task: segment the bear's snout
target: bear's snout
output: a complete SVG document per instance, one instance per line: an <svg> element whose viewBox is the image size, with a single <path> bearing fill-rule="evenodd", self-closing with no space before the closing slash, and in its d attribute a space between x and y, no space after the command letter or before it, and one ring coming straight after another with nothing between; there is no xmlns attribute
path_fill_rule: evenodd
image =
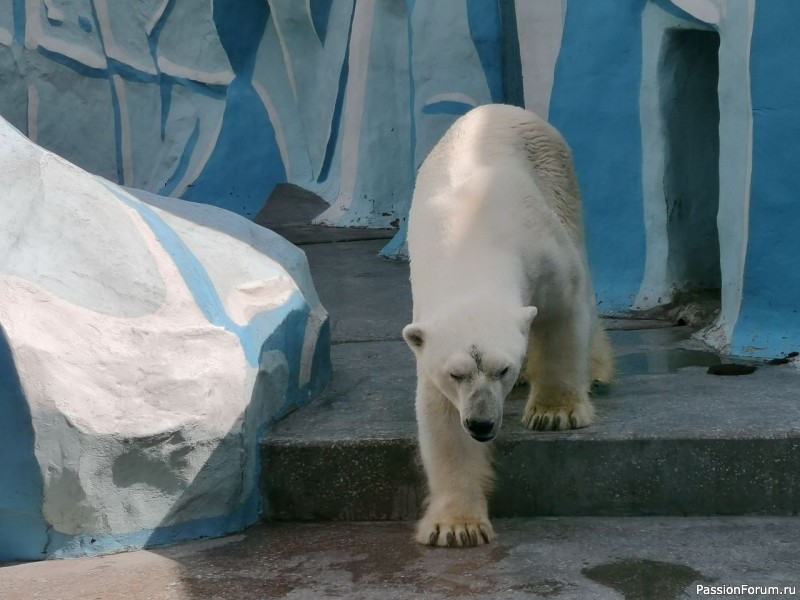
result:
<svg viewBox="0 0 800 600"><path fill-rule="evenodd" d="M466 419L464 422L464 427L472 437L478 441L485 442L492 440L496 435L495 425L494 421L483 419Z"/></svg>

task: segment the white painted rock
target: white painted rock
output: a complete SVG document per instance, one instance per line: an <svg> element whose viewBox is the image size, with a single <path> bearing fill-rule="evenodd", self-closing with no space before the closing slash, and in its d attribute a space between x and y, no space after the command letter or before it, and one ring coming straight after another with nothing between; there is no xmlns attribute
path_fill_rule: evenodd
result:
<svg viewBox="0 0 800 600"><path fill-rule="evenodd" d="M330 375L327 315L314 290L303 252L273 233L225 210L125 189L90 174L32 143L0 118L0 560L72 556L101 553L233 531L255 521L260 511L258 442L267 424L322 390Z"/></svg>

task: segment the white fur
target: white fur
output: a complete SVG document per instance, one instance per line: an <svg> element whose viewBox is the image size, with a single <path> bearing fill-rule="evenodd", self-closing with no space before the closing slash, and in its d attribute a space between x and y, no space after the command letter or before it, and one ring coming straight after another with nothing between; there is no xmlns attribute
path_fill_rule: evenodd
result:
<svg viewBox="0 0 800 600"><path fill-rule="evenodd" d="M589 425L594 413L588 394L592 379L610 381L612 374L611 350L602 328L598 324L585 249L581 203L569 149L557 131L532 113L511 106L489 105L474 109L457 121L427 157L418 174L409 220L408 243L410 256L414 322L404 329L404 337L416 354L418 381L416 403L420 449L431 495L415 539L424 544L454 546L485 544L494 536L488 518L486 497L492 477L490 445L475 440L491 440L501 425L503 402L519 376L532 382L523 423L531 429L565 429Z"/></svg>

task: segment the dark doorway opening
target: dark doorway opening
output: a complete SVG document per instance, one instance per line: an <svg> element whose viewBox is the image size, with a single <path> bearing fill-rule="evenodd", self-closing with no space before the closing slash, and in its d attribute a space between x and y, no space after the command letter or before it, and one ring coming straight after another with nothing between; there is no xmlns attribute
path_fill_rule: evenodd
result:
<svg viewBox="0 0 800 600"><path fill-rule="evenodd" d="M672 301L689 300L699 295L707 300L719 303L721 282L719 240L717 217L719 202L719 102L718 87L719 71L718 54L720 39L715 31L674 29L667 32L659 62L660 104L665 139L664 194L666 204L668 247L667 270L675 295Z"/></svg>

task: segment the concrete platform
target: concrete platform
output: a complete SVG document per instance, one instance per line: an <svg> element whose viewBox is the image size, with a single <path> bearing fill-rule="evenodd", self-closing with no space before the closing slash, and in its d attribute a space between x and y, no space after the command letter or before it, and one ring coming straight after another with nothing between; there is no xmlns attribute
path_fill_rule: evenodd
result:
<svg viewBox="0 0 800 600"><path fill-rule="evenodd" d="M476 598L512 600L557 598L561 600L668 600L703 597L696 586L721 589L721 598L767 597L758 588L774 587L783 595L769 597L796 598L800 589L800 574L797 568L797 540L800 535L800 520L789 518L585 518L507 520L495 522L499 537L491 545L466 549L428 549L410 541L412 523L269 524L255 527L238 536L184 544L176 547L102 557L0 567L0 596L5 600L258 600L275 599L300 600L425 600ZM752 586L739 594L732 586Z"/></svg>
<svg viewBox="0 0 800 600"><path fill-rule="evenodd" d="M496 442L497 481L490 512L497 517L587 515L792 515L800 511L800 372L795 365L760 365L752 375L729 377L707 374L707 368L724 360L691 338L691 329L660 321L606 320L617 355L619 381L603 396L596 398L599 420L587 429L559 433L529 431L520 426L525 390L519 388L507 402L504 424ZM324 398L286 418L269 433L263 448L263 483L267 518L286 520L416 519L424 492L422 472L416 458L416 428L413 409L415 377L413 356L401 338L402 327L410 321L411 309L407 264L388 261L376 256L384 241L370 240L304 246L320 297L332 316L334 380Z"/></svg>

